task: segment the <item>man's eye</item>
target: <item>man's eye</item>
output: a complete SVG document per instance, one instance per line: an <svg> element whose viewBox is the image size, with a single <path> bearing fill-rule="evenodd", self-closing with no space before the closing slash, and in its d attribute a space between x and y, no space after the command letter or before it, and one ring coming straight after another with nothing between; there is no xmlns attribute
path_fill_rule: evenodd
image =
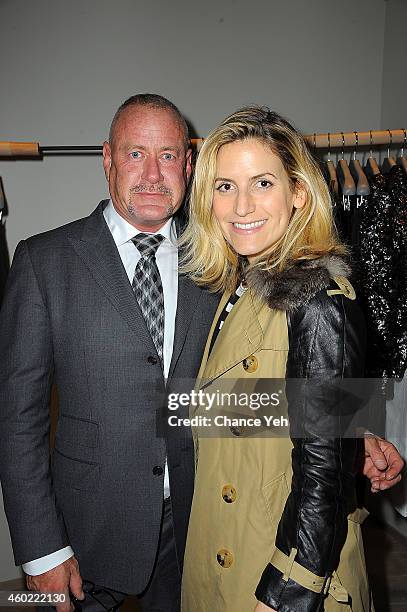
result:
<svg viewBox="0 0 407 612"><path fill-rule="evenodd" d="M223 182L225 183L221 183L216 186L216 190L217 190L224 193L231 191L233 189L233 185L231 183Z"/></svg>
<svg viewBox="0 0 407 612"><path fill-rule="evenodd" d="M134 159L138 159L142 156L141 155L140 151L135 151L131 152L131 157Z"/></svg>
<svg viewBox="0 0 407 612"><path fill-rule="evenodd" d="M174 155L170 153L164 153L163 155L163 159L167 161L167 160L171 160L175 159L175 155Z"/></svg>

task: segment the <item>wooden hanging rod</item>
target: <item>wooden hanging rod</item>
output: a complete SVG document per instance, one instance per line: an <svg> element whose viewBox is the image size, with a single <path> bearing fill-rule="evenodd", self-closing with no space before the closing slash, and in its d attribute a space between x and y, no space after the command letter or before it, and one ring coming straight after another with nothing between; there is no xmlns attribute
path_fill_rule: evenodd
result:
<svg viewBox="0 0 407 612"><path fill-rule="evenodd" d="M407 130L399 129L390 130L359 132L320 133L304 135L304 138L311 147L326 149L337 149L342 147L347 148L355 148L356 142L358 147L374 147L383 145L390 146L402 144L407 148ZM205 139L196 139L192 141L199 149Z"/></svg>
<svg viewBox="0 0 407 612"><path fill-rule="evenodd" d="M404 144L407 148L407 130L399 129L390 130L374 131L335 133L310 134L305 136L306 141L312 146L319 148L340 148L343 146L349 148L355 148L356 142L358 147L374 147L380 145L384 145L392 147L393 145Z"/></svg>
<svg viewBox="0 0 407 612"><path fill-rule="evenodd" d="M310 134L304 136L305 140L313 147L327 149L355 148L357 138L358 147L367 147L403 145L407 147L407 134L405 129L394 129L390 130L357 132ZM0 158L4 159L7 158L16 159L21 158L26 159L41 158L45 155L96 155L100 154L102 150L102 146L43 146L36 142L14 142L0 141ZM204 139L201 138L197 139L192 139L192 144L199 150L203 143Z"/></svg>

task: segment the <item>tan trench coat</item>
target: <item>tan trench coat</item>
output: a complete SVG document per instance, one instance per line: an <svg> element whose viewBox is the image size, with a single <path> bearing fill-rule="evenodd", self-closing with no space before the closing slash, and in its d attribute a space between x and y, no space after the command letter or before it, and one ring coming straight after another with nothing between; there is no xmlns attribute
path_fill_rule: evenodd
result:
<svg viewBox="0 0 407 612"><path fill-rule="evenodd" d="M195 487L185 557L182 594L182 612L253 612L257 602L254 594L264 568L270 562L307 588L312 588L314 575L295 576L289 569L288 559L274 547L276 530L290 490L292 444L288 436L271 438L268 432L251 435L249 429L240 437L207 437L207 430L194 428L197 465ZM269 309L255 297L251 290L247 290L237 303L228 317L208 359L208 351L214 326L211 331L204 355L199 378L214 381L204 390L209 393L219 387L219 383L234 386L234 379L284 378L288 349L288 337L286 312ZM325 603L325 612L365 612L373 610L367 579L360 525L366 514L362 509L349 516L347 539ZM227 302L225 295L219 306L215 321ZM210 413L200 409L191 412L191 416ZM347 605L348 592L351 596L352 606Z"/></svg>

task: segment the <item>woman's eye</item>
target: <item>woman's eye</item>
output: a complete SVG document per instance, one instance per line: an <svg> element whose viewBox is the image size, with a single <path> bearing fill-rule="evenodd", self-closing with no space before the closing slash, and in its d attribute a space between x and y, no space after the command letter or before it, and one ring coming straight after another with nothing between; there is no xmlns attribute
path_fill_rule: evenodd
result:
<svg viewBox="0 0 407 612"><path fill-rule="evenodd" d="M216 186L216 190L217 190L224 193L231 191L233 189L233 185L230 183L228 183L224 182L226 183L221 183Z"/></svg>
<svg viewBox="0 0 407 612"><path fill-rule="evenodd" d="M272 186L272 182L266 179L262 179L257 182L257 184L258 186L263 189L266 189Z"/></svg>
<svg viewBox="0 0 407 612"><path fill-rule="evenodd" d="M135 151L131 152L131 157L134 159L138 159L142 156L141 155L140 151Z"/></svg>

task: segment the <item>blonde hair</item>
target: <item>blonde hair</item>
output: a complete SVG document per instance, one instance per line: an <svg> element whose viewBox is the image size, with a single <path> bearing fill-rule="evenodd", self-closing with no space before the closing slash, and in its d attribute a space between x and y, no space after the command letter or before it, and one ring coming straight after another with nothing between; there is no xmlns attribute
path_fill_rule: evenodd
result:
<svg viewBox="0 0 407 612"><path fill-rule="evenodd" d="M331 200L328 188L320 170L302 137L288 121L266 107L248 106L237 111L225 119L205 140L198 156L191 192L189 207L189 221L180 242L184 249L181 270L188 273L197 284L205 286L214 291L234 289L239 276L241 259L224 238L217 220L212 211L212 203L218 151L225 144L250 139L262 141L279 157L287 174L293 192L300 188L306 191L305 205L301 208L295 208L285 234L264 253L253 265L268 269L276 268L283 270L297 260L315 259L328 254L346 254L346 247L339 242L333 220Z"/></svg>

